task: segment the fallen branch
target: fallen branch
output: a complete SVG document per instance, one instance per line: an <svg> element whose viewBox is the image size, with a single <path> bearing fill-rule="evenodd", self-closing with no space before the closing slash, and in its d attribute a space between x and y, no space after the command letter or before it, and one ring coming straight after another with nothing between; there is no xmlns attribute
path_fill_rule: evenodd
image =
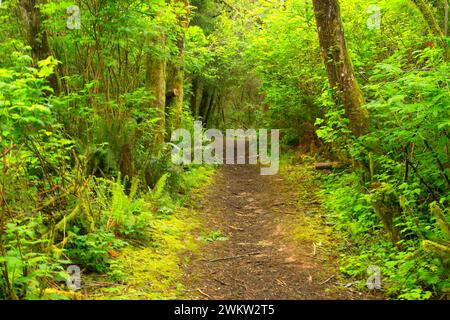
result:
<svg viewBox="0 0 450 320"><path fill-rule="evenodd" d="M315 164L315 169L318 170L326 170L341 169L348 166L349 164L350 163L336 162L326 162L324 163L319 163Z"/></svg>
<svg viewBox="0 0 450 320"><path fill-rule="evenodd" d="M228 286L230 285L216 278L214 278L215 281L223 285Z"/></svg>
<svg viewBox="0 0 450 320"><path fill-rule="evenodd" d="M324 281L320 283L319 284L319 285L323 285L327 283L336 277L334 276L336 275L332 275L331 277Z"/></svg>

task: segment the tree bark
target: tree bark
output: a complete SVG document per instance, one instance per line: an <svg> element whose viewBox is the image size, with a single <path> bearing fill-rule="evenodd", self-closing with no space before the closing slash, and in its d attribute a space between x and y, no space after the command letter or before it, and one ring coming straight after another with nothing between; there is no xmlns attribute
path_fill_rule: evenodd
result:
<svg viewBox="0 0 450 320"><path fill-rule="evenodd" d="M206 126L207 125L209 124L210 117L213 112L213 108L214 108L216 104L216 100L217 96L216 90L214 90L212 94L211 98L204 121Z"/></svg>
<svg viewBox="0 0 450 320"><path fill-rule="evenodd" d="M445 37L444 33L440 27L432 12L428 3L424 0L411 0L417 8L421 13L429 28L432 34L438 38L439 44L444 50L444 56L445 60L448 60L448 46ZM447 0L446 0L446 4L448 5Z"/></svg>
<svg viewBox="0 0 450 320"><path fill-rule="evenodd" d="M204 88L204 84L201 78L198 78L196 82L195 98L194 113L195 118L199 117L201 104L203 95Z"/></svg>
<svg viewBox="0 0 450 320"><path fill-rule="evenodd" d="M209 88L208 87L206 91L203 95L200 108L199 114L204 122L208 111L209 106L210 106L213 94L213 90Z"/></svg>
<svg viewBox="0 0 450 320"><path fill-rule="evenodd" d="M19 5L19 14L26 34L26 38L28 43L32 49L32 55L36 66L38 61L44 60L52 55L47 32L43 29L42 24L43 17L37 5L45 4L45 1L33 0L20 0ZM60 82L56 70L48 79L52 88L53 88L55 94L60 95Z"/></svg>
<svg viewBox="0 0 450 320"><path fill-rule="evenodd" d="M362 92L355 77L354 72L353 65L349 55L345 40L338 0L313 0L314 11L316 19L321 50L330 85L335 90L337 102L344 106L346 115L350 121L349 127L353 133L358 136L363 134L367 130L368 124L368 117L367 113L362 107L364 100Z"/></svg>
<svg viewBox="0 0 450 320"><path fill-rule="evenodd" d="M446 37L448 36L448 32L449 16L449 4L448 0L444 0L444 36Z"/></svg>
<svg viewBox="0 0 450 320"><path fill-rule="evenodd" d="M165 118L166 92L166 60L161 54L155 53L148 53L146 60L146 90L150 92L155 96L149 107L157 111L157 116L159 120L157 124L157 128L155 134L155 144L158 145L163 143L165 138L166 116ZM149 40L154 43L162 50L165 48L165 36L162 32L161 34Z"/></svg>
<svg viewBox="0 0 450 320"><path fill-rule="evenodd" d="M434 35L442 39L443 37L443 33L430 8L426 1L422 0L411 0L417 8L420 11L430 30Z"/></svg>
<svg viewBox="0 0 450 320"><path fill-rule="evenodd" d="M171 116L171 121L169 130L180 128L182 120L184 97L184 73L185 51L185 34L189 24L189 17L190 11L189 6L189 0L174 0L175 4L183 8L183 13L178 14L177 18L180 29L180 32L177 38L178 55L177 60L174 64L174 73L172 81L173 98L169 107Z"/></svg>

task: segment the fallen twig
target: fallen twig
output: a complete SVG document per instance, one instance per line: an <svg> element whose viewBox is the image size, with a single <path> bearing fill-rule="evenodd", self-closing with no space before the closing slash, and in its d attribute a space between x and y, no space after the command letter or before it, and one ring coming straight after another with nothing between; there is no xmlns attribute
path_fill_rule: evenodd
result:
<svg viewBox="0 0 450 320"><path fill-rule="evenodd" d="M228 286L230 285L218 279L214 278L215 281L223 285Z"/></svg>
<svg viewBox="0 0 450 320"><path fill-rule="evenodd" d="M253 252L255 253L250 253L241 255L231 256L222 258L212 259L213 260L208 260L208 262L215 262L229 260L242 258L252 256L261 254L261 252Z"/></svg>
<svg viewBox="0 0 450 320"><path fill-rule="evenodd" d="M327 283L336 277L334 276L336 275L333 275L326 280L320 283L319 284L319 285L323 285Z"/></svg>
<svg viewBox="0 0 450 320"><path fill-rule="evenodd" d="M286 287L287 287L287 285L283 280L277 279L276 280L281 286Z"/></svg>
<svg viewBox="0 0 450 320"><path fill-rule="evenodd" d="M212 300L214 299L211 297L211 296L204 292L199 288L197 288L197 290L198 292Z"/></svg>

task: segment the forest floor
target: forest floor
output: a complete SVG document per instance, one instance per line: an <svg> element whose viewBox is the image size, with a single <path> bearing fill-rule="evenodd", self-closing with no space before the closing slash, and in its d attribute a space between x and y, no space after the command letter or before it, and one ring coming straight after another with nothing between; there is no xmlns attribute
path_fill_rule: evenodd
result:
<svg viewBox="0 0 450 320"><path fill-rule="evenodd" d="M315 194L317 190L311 175L311 171L304 166L285 166L277 176L260 176L260 167L247 165L227 165L220 169L205 195L201 197L195 208L201 219L203 227L214 231L217 241L212 237L211 242L201 248L200 253L191 254L186 268L185 285L190 299L240 299L247 300L286 299L290 300L303 299L364 299L368 297L344 284L340 276L336 262L337 255L336 240L331 233L331 228L325 223L323 209Z"/></svg>
<svg viewBox="0 0 450 320"><path fill-rule="evenodd" d="M131 247L121 251L114 263L118 272L125 276L123 280L113 283L103 277L87 278L85 284L85 297L99 299L187 299L298 300L321 299L344 300L371 299L376 297L353 289L355 285L341 276L337 260L339 256L338 245L342 240L335 235L332 228L326 220L327 215L317 196L318 187L314 177L315 173L307 164L293 165L284 163L276 176L260 176L260 167L249 165L223 165L214 174L206 169L207 181L195 190L184 207L180 207L176 214L165 219L156 221L152 233L156 245L152 247Z"/></svg>

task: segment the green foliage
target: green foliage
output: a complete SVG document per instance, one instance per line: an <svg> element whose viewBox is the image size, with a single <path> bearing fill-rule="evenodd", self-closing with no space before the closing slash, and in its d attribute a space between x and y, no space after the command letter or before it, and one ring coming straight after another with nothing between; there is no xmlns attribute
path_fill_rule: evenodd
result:
<svg viewBox="0 0 450 320"><path fill-rule="evenodd" d="M357 139L349 135L343 111L335 106L326 89L322 95L321 103L328 111L316 121L317 134L327 145L325 156L345 161L351 159L355 166L352 171L336 172L324 178L325 187L322 193L327 208L332 212L335 228L345 235L348 242L342 245L341 269L345 274L360 280L360 288L364 289L368 266L377 265L381 268L385 293L389 296L400 299L428 299L447 294L449 281L448 250L449 246L446 228L449 212L449 164L447 119L450 119L450 97L448 77L449 65L445 60L441 49L432 42L436 40L427 34L425 25L419 24L411 25L411 16L421 15L413 6L404 6L396 1L379 1L383 19L383 32L375 30L363 30L359 27L365 22L366 16L347 14L351 11L365 9L359 1L343 1L343 14L347 38L355 67L362 76L361 82L366 95L371 124L369 131ZM391 30L389 21L396 20L397 29Z"/></svg>
<svg viewBox="0 0 450 320"><path fill-rule="evenodd" d="M192 26L187 30L186 37L186 68L191 74L201 75L207 79L215 77L218 70L214 66L214 58L216 58L214 52L209 49L209 44L214 40L212 35L206 36L201 28L197 26Z"/></svg>
<svg viewBox="0 0 450 320"><path fill-rule="evenodd" d="M401 56L396 60L398 64L385 63L377 65L371 83L367 88L372 97L368 105L373 123L371 132L360 138L350 151L353 157L365 164L360 173L362 180L356 175L345 174L334 178L328 187L327 203L336 216L338 228L344 227L359 249L343 256L343 270L351 276L363 276L368 263L382 265L388 293L401 299L428 299L435 293L445 293L448 286L448 242L445 233L448 218L449 180L446 120L450 117L448 86L448 66L435 59L436 52L426 49L415 54L418 65L426 66L425 70L404 70L408 62L401 60ZM336 190L336 181L341 185ZM337 136L343 137L335 130Z"/></svg>
<svg viewBox="0 0 450 320"><path fill-rule="evenodd" d="M442 39L432 35L420 12L411 2L386 0L375 1L382 14L381 30L367 29L369 14L365 0L340 0L346 40L357 78L364 92L370 117L370 128L362 137L351 136L343 106L337 104L322 61L311 1L230 1L194 0L189 8L180 1L120 1L77 0L81 13L81 29L67 29L67 8L72 1L43 1L35 8L36 18L22 5L28 1L5 1L0 10L0 164L0 296L7 299L42 299L50 282L54 287L67 276L63 271L66 257L91 272L107 273L113 280L122 281L125 273L114 258L118 249L134 244L160 248L168 241L181 248L183 226L176 214L187 195L210 177L211 168L198 166L180 167L171 162L170 146L154 139L163 126L163 115L151 106L158 95L147 87L154 57L164 61L166 73L161 87L166 89L166 116L170 121L172 99L182 99L182 125L191 131L193 119L201 118L210 127L267 127L281 129L284 145L300 145L314 156L354 164L346 171L336 172L325 178L323 196L338 231L346 235L348 243L342 245L342 272L363 282L368 264L378 264L382 269L387 295L402 299L429 299L448 293L450 170L449 162L450 100L449 65ZM220 232L204 235L206 241L226 240ZM439 25L444 22L443 12L430 2ZM170 255L166 272L176 269L176 259ZM182 83L184 96L173 87L175 83ZM179 21L182 16L189 16L189 27Z"/></svg>
<svg viewBox="0 0 450 320"><path fill-rule="evenodd" d="M345 115L345 110L340 106L336 106L333 100L331 89L326 89L322 94L320 100L322 106L326 107L327 111L323 118L317 118L315 122L317 137L330 146L330 157L340 159L345 159L349 157L349 150L353 144L351 133L348 127L349 122Z"/></svg>
<svg viewBox="0 0 450 320"><path fill-rule="evenodd" d="M440 232L432 222L427 219L430 213L425 211L423 215L411 210L403 212L395 218L395 227L399 229L402 238L393 244L391 238L385 230L382 220L375 212L370 200L373 195L367 195L361 194L360 189L355 183L359 177L343 173L326 177L326 189L322 194L327 208L331 213L336 229L349 240L345 243L340 244L341 256L341 270L344 274L360 280L360 288L364 290L367 277L366 269L372 264L381 267L383 287L387 295L401 299L429 299L434 292L444 292L448 286L448 263L441 259L429 245L422 243L424 237L431 238L440 237ZM413 203L409 202L410 209L417 210Z"/></svg>
<svg viewBox="0 0 450 320"><path fill-rule="evenodd" d="M132 181L128 196L125 192L125 189L120 180L112 183L111 190L112 196L105 201L104 215L103 219L106 226L106 230L110 231L118 235L131 238L144 238L149 236L149 227L151 226L152 214L148 205L143 198L137 196L137 194L139 183L139 179L135 177ZM99 195L100 199L104 197L103 195Z"/></svg>
<svg viewBox="0 0 450 320"><path fill-rule="evenodd" d="M262 2L261 6L255 9L255 14L262 14L261 28L255 28L253 33L249 34L249 44L245 52L245 56L262 79L261 89L265 95L265 101L269 109L266 122L271 127L281 129L284 136L283 141L288 144L295 145L314 131L313 125L317 116L321 115L321 109L315 102L315 95L319 92L323 82L323 72L317 72L318 66L322 64L315 28L311 4L301 1L293 1L286 4L286 8L273 10L271 4Z"/></svg>
<svg viewBox="0 0 450 320"><path fill-rule="evenodd" d="M39 131L44 129L49 125L54 124L54 116L51 111L51 105L44 97L44 91L48 90L52 90L46 83L45 78L51 74L57 63L50 57L46 60L40 62L38 69L31 67L31 57L17 52L14 55L14 66L7 69L0 69L0 113L2 141L2 147L6 147L4 142L19 139L22 141L26 138L32 137L38 135Z"/></svg>
<svg viewBox="0 0 450 320"><path fill-rule="evenodd" d="M0 263L4 269L0 278L0 299L38 299L42 297L45 288L45 284L52 279L64 280L66 276L61 265L64 261L59 260L39 250L45 247L48 241L39 239L39 230L42 226L42 221L40 216L20 223L16 221L7 224L1 238L3 255L0 258Z"/></svg>
<svg viewBox="0 0 450 320"><path fill-rule="evenodd" d="M95 272L104 273L109 269L110 251L124 246L125 242L117 239L113 233L100 230L99 231L85 235L80 235L74 234L69 246L67 248L67 253L73 262L86 267L88 271Z"/></svg>

